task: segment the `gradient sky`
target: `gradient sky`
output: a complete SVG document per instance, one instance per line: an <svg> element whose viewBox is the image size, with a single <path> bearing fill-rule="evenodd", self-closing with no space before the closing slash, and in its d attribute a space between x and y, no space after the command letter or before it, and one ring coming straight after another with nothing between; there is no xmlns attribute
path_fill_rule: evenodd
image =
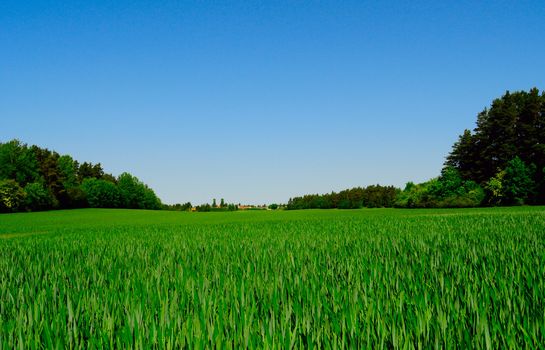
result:
<svg viewBox="0 0 545 350"><path fill-rule="evenodd" d="M257 203L285 202L294 195L325 192L378 183L400 186L410 180L420 182L438 175L447 153L463 129L474 127L476 114L505 92L535 87L545 89L545 1L213 1L5 1L0 1L0 141L16 138L70 155L81 161L101 162L106 171L116 175L127 170L149 184L166 203L190 201L199 204L224 197L228 202Z"/></svg>

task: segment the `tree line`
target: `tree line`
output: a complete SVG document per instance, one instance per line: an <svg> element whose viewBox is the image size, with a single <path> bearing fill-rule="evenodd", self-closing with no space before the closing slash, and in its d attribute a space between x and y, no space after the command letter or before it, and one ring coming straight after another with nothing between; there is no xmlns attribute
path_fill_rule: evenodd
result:
<svg viewBox="0 0 545 350"><path fill-rule="evenodd" d="M222 197L219 204L217 202L215 198L214 197L211 204L205 203L206 204L197 205L194 209L195 211L200 212L217 212L234 211L238 210L239 205L232 203L227 203Z"/></svg>
<svg viewBox="0 0 545 350"><path fill-rule="evenodd" d="M68 155L60 155L56 152L33 145L29 146L16 139L5 143L0 143L0 212L34 211L56 209L85 208L85 207L104 208L162 209L162 205L160 200L150 188L134 176L126 172L116 177L104 172L100 163L94 164L88 162L80 163Z"/></svg>
<svg viewBox="0 0 545 350"><path fill-rule="evenodd" d="M421 184L407 183L403 190L388 186L370 186L366 188L355 188L335 193L320 195L308 195L289 199L287 209L332 208L390 207L413 208L467 207L502 205L545 204L545 92L540 93L536 87L529 91L507 92L478 114L476 126L473 131L465 130L454 145L446 160L440 175Z"/></svg>
<svg viewBox="0 0 545 350"><path fill-rule="evenodd" d="M398 191L394 186L387 186L373 185L364 188L360 187L344 190L337 193L333 192L321 195L317 194L306 195L289 199L288 203L286 207L288 210L305 209L330 209L334 208L343 209L355 209L365 207L373 208L374 207L392 207L396 198Z"/></svg>
<svg viewBox="0 0 545 350"><path fill-rule="evenodd" d="M452 167L458 171L461 178L467 181L472 181L480 185L485 191L485 203L494 205L533 204L545 204L545 92L540 93L538 89L534 88L527 92L523 91L512 93L507 92L503 97L494 100L490 108L484 109L477 117L477 125L473 132L466 130L459 137L447 159L446 165Z"/></svg>
<svg viewBox="0 0 545 350"><path fill-rule="evenodd" d="M183 204L177 203L172 205L164 204L162 209L173 211L186 211L209 212L235 211L239 209L239 205L232 203L227 203L222 197L219 204L217 202L215 198L214 198L211 204L205 203L200 205L194 206L189 202Z"/></svg>
<svg viewBox="0 0 545 350"><path fill-rule="evenodd" d="M545 93L535 88L529 91L507 92L478 114L475 130L465 130L459 137L448 156L439 176L419 184L408 182L404 189L378 185L359 187L321 195L317 194L291 198L284 208L289 209L331 208L348 209L367 207L431 208L436 207L469 207L497 205L545 204ZM16 140L0 144L0 212L7 212L90 207L183 210L192 210L192 203L164 205L149 187L130 174L124 173L117 177L105 173L100 164L80 163L69 156L35 146L29 146ZM220 205L213 203L194 207L198 211L224 211L237 210L238 206L221 201Z"/></svg>

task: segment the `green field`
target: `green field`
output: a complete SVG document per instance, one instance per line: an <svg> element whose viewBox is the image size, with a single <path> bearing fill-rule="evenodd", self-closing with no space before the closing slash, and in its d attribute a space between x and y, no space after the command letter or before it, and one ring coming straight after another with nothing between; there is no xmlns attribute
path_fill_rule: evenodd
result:
<svg viewBox="0 0 545 350"><path fill-rule="evenodd" d="M545 345L545 208L540 207L451 210L395 210L391 209L209 213L114 210L80 210L0 215L0 348L149 348L212 347L291 348L331 347L372 348L537 348Z"/></svg>

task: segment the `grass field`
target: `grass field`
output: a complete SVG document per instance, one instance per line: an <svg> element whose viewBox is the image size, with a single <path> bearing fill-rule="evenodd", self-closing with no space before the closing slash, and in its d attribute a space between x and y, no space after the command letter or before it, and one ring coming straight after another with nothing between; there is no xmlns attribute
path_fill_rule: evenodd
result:
<svg viewBox="0 0 545 350"><path fill-rule="evenodd" d="M192 213L115 210L82 210L0 215L0 348L169 348L240 347L263 348L317 347L384 348L539 348L545 344L545 208L540 207L452 210L407 210L301 211L210 213Z"/></svg>

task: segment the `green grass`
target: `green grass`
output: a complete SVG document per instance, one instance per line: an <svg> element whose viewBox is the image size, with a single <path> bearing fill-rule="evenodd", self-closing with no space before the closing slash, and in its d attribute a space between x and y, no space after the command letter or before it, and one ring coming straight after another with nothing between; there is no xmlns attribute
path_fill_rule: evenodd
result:
<svg viewBox="0 0 545 350"><path fill-rule="evenodd" d="M539 207L453 210L401 210L305 211L283 212L186 213L120 210L82 210L0 215L0 348L207 348L215 346L222 348L326 348L540 348L545 344L545 208Z"/></svg>

